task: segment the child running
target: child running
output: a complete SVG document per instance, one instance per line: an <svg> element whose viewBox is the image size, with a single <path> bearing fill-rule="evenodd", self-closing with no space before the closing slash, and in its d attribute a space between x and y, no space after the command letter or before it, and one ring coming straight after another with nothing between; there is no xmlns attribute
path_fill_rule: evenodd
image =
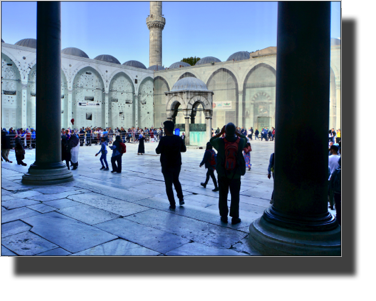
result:
<svg viewBox="0 0 376 301"><path fill-rule="evenodd" d="M200 164L200 167L205 164L205 168L207 168L206 180L205 183L201 183L201 184L205 189L209 179L209 177L211 177L213 181L215 187L214 192L219 191L219 189L214 173L216 162L216 154L212 147L211 143L209 141L206 146L206 150L202 161Z"/></svg>
<svg viewBox="0 0 376 301"><path fill-rule="evenodd" d="M107 143L105 137L102 137L101 140L101 148L99 152L94 156L97 156L100 152L101 154L100 161L102 165L102 168L99 170L109 170L107 160L106 158L107 154L107 147L106 149ZM106 167L104 166L106 165ZM105 162L105 165L104 164Z"/></svg>

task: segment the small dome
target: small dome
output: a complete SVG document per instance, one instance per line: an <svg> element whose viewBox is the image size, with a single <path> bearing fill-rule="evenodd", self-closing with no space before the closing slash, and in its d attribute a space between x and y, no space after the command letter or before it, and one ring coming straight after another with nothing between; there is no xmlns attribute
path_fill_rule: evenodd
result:
<svg viewBox="0 0 376 301"><path fill-rule="evenodd" d="M331 39L331 46L336 46L341 45L341 40L340 39L332 38Z"/></svg>
<svg viewBox="0 0 376 301"><path fill-rule="evenodd" d="M130 66L137 68L146 69L146 66L140 62L135 60L131 60L129 61L128 61L124 63L123 64L123 65Z"/></svg>
<svg viewBox="0 0 376 301"><path fill-rule="evenodd" d="M228 61L233 61L231 60L239 61L243 60L250 59L250 52L246 51L241 51L237 52L231 55L227 60Z"/></svg>
<svg viewBox="0 0 376 301"><path fill-rule="evenodd" d="M36 39L23 39L14 44L16 45L25 47L34 48L36 49L37 43Z"/></svg>
<svg viewBox="0 0 376 301"><path fill-rule="evenodd" d="M164 70L166 69L162 66L156 65L152 65L154 66L150 66L148 69L148 70L152 70L157 71Z"/></svg>
<svg viewBox="0 0 376 301"><path fill-rule="evenodd" d="M1 39L1 42L4 43L4 41L5 40Z"/></svg>
<svg viewBox="0 0 376 301"><path fill-rule="evenodd" d="M110 55L99 55L93 59L98 60L112 63L116 64L120 64L120 62L114 57Z"/></svg>
<svg viewBox="0 0 376 301"><path fill-rule="evenodd" d="M205 57L196 62L195 66L199 65L213 63L218 62L222 62L219 59L211 56L207 56L209 57Z"/></svg>
<svg viewBox="0 0 376 301"><path fill-rule="evenodd" d="M73 47L70 47L63 49L61 52L64 54L72 55L80 57L89 58L87 54L83 51L77 48Z"/></svg>
<svg viewBox="0 0 376 301"><path fill-rule="evenodd" d="M186 77L177 81L173 86L171 90L171 92L182 91L188 90L199 91L208 91L208 89L204 82L199 79L192 77Z"/></svg>
<svg viewBox="0 0 376 301"><path fill-rule="evenodd" d="M185 62L180 61L180 62L173 63L169 68L170 69L180 68L180 66L183 67L191 67L191 65Z"/></svg>

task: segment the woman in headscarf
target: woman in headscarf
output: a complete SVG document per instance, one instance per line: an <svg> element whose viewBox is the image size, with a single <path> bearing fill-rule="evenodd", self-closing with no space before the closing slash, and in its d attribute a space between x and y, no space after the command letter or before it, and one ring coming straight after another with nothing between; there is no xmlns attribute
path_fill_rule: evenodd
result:
<svg viewBox="0 0 376 301"><path fill-rule="evenodd" d="M69 147L69 142L66 135L63 135L62 138L61 147L62 145L62 161L66 160L66 164L68 168L68 170L70 170L70 166L69 163L71 159L71 155Z"/></svg>
<svg viewBox="0 0 376 301"><path fill-rule="evenodd" d="M73 170L77 169L78 165L78 156L80 143L79 145L79 139L76 134L77 133L73 133L70 138L68 142L69 147L71 156L71 162L73 167L72 170Z"/></svg>
<svg viewBox="0 0 376 301"><path fill-rule="evenodd" d="M141 133L139 136L138 142L139 141L138 151L138 155L142 154L140 155L143 155L145 152L144 141L145 139Z"/></svg>
<svg viewBox="0 0 376 301"><path fill-rule="evenodd" d="M120 136L116 136L116 139L112 146L109 146L113 151L111 159L112 167L113 171L112 169L111 173L116 173L114 172L121 173L122 161L121 159L122 155L121 147L120 142L121 144L121 140ZM117 165L115 163L116 161Z"/></svg>

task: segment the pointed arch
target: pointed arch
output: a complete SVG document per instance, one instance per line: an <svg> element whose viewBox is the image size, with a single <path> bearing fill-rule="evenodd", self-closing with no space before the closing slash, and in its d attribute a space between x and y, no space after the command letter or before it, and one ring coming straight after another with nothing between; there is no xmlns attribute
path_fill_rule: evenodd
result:
<svg viewBox="0 0 376 301"><path fill-rule="evenodd" d="M218 101L222 94L222 98L227 101L233 101L232 99L228 99L229 96L235 100L234 106L236 108L229 110L217 111L214 107L213 114L213 126L220 126L215 124L218 122L221 123L233 122L237 127L239 122L238 117L239 113L238 109L239 95L239 87L237 78L232 71L226 68L219 68L211 74L206 84L209 90L214 91L214 97L213 101ZM222 74L227 78L223 79L218 76ZM232 81L234 84L234 88L228 88L232 85ZM213 88L211 83L215 81L215 85ZM221 113L221 118L216 116ZM225 82L225 88L223 87L224 85L221 81ZM221 88L216 88L216 86L221 86ZM226 95L223 94L226 92ZM219 125L222 126L223 124Z"/></svg>

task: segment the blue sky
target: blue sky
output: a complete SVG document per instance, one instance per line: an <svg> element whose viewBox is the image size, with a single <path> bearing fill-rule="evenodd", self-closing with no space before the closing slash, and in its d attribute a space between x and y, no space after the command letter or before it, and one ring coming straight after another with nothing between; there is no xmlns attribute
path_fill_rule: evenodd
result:
<svg viewBox="0 0 376 301"><path fill-rule="evenodd" d="M233 53L239 51L253 51L271 46L276 46L277 22L277 2L163 2L163 12L166 22L163 32L163 64L166 68L185 57L196 56L200 57L213 56L224 62ZM69 47L76 47L87 53L90 59L102 54L109 54L115 57L122 63L131 60L138 60L148 67L149 61L149 31L146 25L146 21L150 7L149 2L62 2L61 8L62 20L62 49ZM24 38L36 38L36 2L2 2L2 39L7 43L13 44ZM340 31L340 2L332 2L332 17L331 36L336 38L341 36Z"/></svg>

